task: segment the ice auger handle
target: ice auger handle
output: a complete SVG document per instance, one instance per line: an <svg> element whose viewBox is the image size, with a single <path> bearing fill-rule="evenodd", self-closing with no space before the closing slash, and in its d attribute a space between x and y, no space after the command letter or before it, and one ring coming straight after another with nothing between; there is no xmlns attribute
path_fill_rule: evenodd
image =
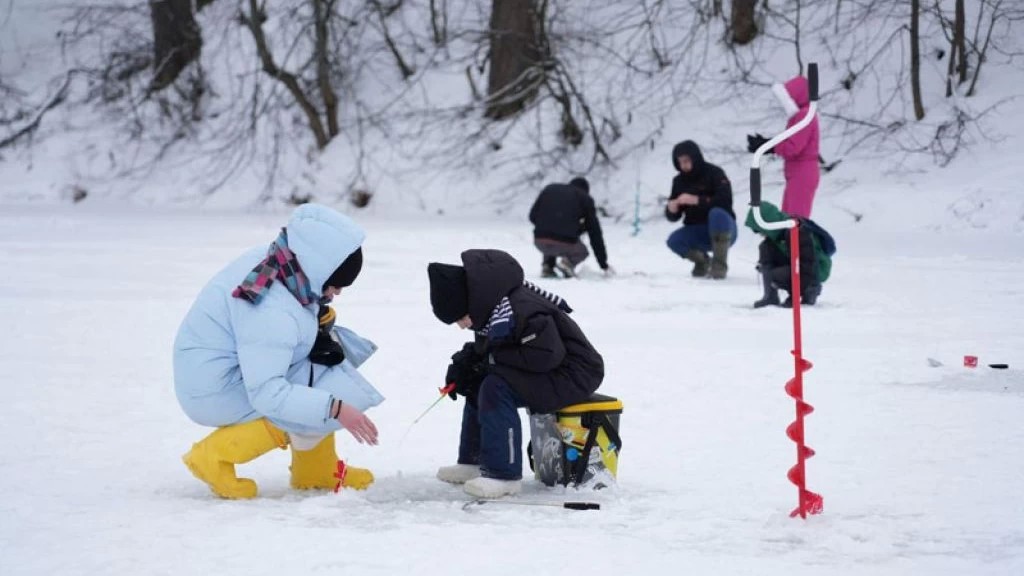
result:
<svg viewBox="0 0 1024 576"><path fill-rule="evenodd" d="M816 63L808 63L808 70L809 98L810 102L816 102L818 99L818 68Z"/></svg>
<svg viewBox="0 0 1024 576"><path fill-rule="evenodd" d="M751 197L750 205L754 207L759 207L761 203L761 180L759 167L752 167L750 170L750 199Z"/></svg>
<svg viewBox="0 0 1024 576"><path fill-rule="evenodd" d="M761 202L761 188L760 167L762 156L777 145L810 125L816 115L818 92L818 69L816 63L808 63L808 78L810 97L810 101L807 113L797 123L770 139L757 149L753 155L750 170L750 203L755 221L763 230L778 230L792 228L797 225L796 220L791 219L778 222L767 222L763 220L760 208Z"/></svg>

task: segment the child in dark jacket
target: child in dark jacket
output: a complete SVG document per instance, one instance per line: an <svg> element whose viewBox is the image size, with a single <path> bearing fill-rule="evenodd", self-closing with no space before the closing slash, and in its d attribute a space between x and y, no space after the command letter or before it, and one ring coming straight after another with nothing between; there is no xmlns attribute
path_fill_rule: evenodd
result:
<svg viewBox="0 0 1024 576"><path fill-rule="evenodd" d="M462 266L432 263L428 267L432 306L435 316L444 323L475 330L475 339L452 357L445 383L454 383L458 394L466 396L457 464L440 468L437 475L440 480L463 485L466 492L477 497L492 498L519 493L522 475L521 424L517 408L524 407L541 414L587 400L604 379L603 359L568 314L572 310L564 300L525 281L520 263L500 250L467 250L461 254Z"/></svg>
<svg viewBox="0 0 1024 576"><path fill-rule="evenodd" d="M782 289L791 294L780 304L784 307L792 307L792 272L790 260L790 229L766 230L757 223L752 208L747 215L746 226L764 238L759 247L759 259L758 268L761 274L764 293L761 299L754 303L754 308L780 305L777 289ZM799 269L800 277L800 301L802 305L815 305L821 293L823 284L829 277L832 265L832 257L835 252L835 242L829 234L812 220L796 217L799 222L798 235L800 255ZM789 220L791 216L777 208L773 203L761 202L762 219L769 223Z"/></svg>

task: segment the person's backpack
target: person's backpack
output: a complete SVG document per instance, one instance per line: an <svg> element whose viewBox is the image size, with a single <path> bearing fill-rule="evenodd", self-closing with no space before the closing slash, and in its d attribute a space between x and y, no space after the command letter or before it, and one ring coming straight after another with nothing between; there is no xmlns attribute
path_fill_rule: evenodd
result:
<svg viewBox="0 0 1024 576"><path fill-rule="evenodd" d="M818 240L819 246L824 253L831 258L836 253L837 249L836 243L833 237L822 227L812 220L803 218L802 223Z"/></svg>

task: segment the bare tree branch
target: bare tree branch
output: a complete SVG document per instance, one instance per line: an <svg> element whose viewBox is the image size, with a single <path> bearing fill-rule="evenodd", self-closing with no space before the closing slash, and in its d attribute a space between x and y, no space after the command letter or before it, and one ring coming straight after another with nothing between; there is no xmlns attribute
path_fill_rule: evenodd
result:
<svg viewBox="0 0 1024 576"><path fill-rule="evenodd" d="M322 123L317 110L303 91L295 74L278 67L270 51L262 26L266 18L264 10L257 4L256 0L248 0L249 8L249 13L241 13L240 18L252 33L264 72L284 85L302 110L306 117L319 149L325 148L329 142L330 138Z"/></svg>

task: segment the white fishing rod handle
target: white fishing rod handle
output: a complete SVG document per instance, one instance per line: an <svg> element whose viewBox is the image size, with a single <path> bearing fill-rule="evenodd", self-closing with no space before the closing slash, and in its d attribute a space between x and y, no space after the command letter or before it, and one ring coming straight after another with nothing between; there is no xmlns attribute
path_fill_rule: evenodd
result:
<svg viewBox="0 0 1024 576"><path fill-rule="evenodd" d="M761 184L760 165L762 157L771 149L806 127L812 122L816 114L818 95L818 69L816 63L808 63L809 98L810 102L808 112L800 121L766 142L755 151L752 159L750 171L750 195L754 218L757 223L762 229L771 230L789 229L796 225L796 221L791 219L779 222L764 222L761 212Z"/></svg>

